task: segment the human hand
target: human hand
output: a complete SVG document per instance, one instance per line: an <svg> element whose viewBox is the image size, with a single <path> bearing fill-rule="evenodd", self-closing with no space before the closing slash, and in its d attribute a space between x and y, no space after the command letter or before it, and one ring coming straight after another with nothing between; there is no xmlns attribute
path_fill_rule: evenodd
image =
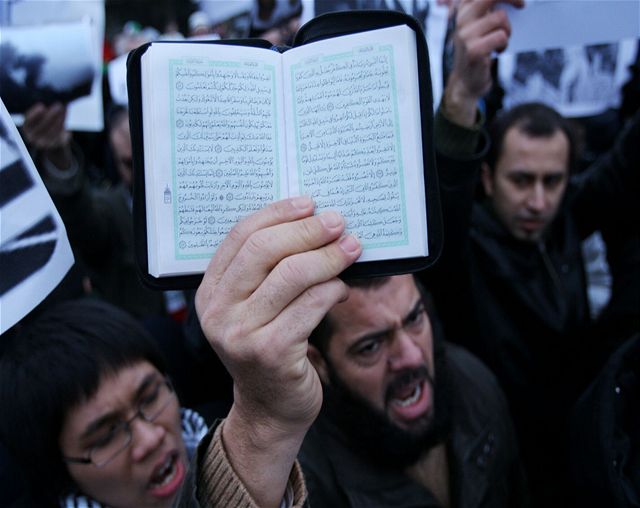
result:
<svg viewBox="0 0 640 508"><path fill-rule="evenodd" d="M448 117L455 122L468 127L475 123L476 103L492 86L491 70L491 58L494 53L502 51L507 47L511 28L506 12L502 9L494 9L500 1L521 8L524 4L524 0L462 0L457 8L456 25L454 36L454 64L445 89L443 104Z"/></svg>
<svg viewBox="0 0 640 508"><path fill-rule="evenodd" d="M330 308L346 296L345 286L336 276L357 259L361 250L356 240L348 236L337 242L344 230L344 220L334 212L326 212L313 217L313 203L308 197L278 201L241 221L231 232L218 249L207 270L196 295L196 309L204 334L234 379L236 400L264 418L272 418L284 423L313 422L321 402L321 388L316 374L307 359L307 337Z"/></svg>
<svg viewBox="0 0 640 508"><path fill-rule="evenodd" d="M195 305L204 334L234 379L234 404L225 422L223 440L235 469L256 500L261 499L261 507L279 503L292 465L305 433L319 412L322 400L322 389L317 373L307 358L308 336L328 311L347 296L346 286L336 276L359 257L362 248L354 237L344 235L344 218L332 211L313 216L314 205L310 198L302 197L277 202L246 218L235 226L217 250L196 293Z"/></svg>
<svg viewBox="0 0 640 508"><path fill-rule="evenodd" d="M26 112L22 128L22 132L27 143L32 147L41 152L59 169L65 169L71 166L71 151L70 147L71 133L65 129L66 107L58 102L50 106L46 106L41 103L37 103Z"/></svg>

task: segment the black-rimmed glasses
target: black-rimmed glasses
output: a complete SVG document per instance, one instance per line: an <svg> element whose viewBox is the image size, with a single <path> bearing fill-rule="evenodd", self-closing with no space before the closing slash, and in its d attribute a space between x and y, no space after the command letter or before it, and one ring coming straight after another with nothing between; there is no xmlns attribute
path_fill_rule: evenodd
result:
<svg viewBox="0 0 640 508"><path fill-rule="evenodd" d="M91 448L87 457L62 457L65 462L84 464L93 464L99 468L104 467L130 445L132 439L131 422L138 417L147 422L153 422L166 408L174 399L174 391L169 379L163 378L143 393L135 413L129 420L116 422Z"/></svg>

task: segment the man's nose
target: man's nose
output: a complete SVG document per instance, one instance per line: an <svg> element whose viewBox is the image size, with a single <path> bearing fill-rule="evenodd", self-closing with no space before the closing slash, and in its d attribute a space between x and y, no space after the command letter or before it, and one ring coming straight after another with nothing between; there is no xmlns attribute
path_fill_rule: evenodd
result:
<svg viewBox="0 0 640 508"><path fill-rule="evenodd" d="M131 422L132 442L132 457L135 462L139 461L143 459L157 448L161 444L166 432L165 428L155 422L151 422L147 421L142 418L136 418Z"/></svg>
<svg viewBox="0 0 640 508"><path fill-rule="evenodd" d="M411 336L402 329L396 333L389 351L388 362L389 366L392 371L399 371L408 368L414 368L420 365L424 362L422 351L418 345Z"/></svg>
<svg viewBox="0 0 640 508"><path fill-rule="evenodd" d="M546 202L546 192L544 186L542 182L536 182L531 188L528 194L526 204L529 210L539 213L545 210Z"/></svg>

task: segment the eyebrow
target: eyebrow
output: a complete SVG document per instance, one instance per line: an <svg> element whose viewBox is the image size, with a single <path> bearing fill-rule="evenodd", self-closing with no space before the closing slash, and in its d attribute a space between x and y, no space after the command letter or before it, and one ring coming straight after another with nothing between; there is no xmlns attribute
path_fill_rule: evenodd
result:
<svg viewBox="0 0 640 508"><path fill-rule="evenodd" d="M359 337L349 346L347 350L350 354L354 354L356 349L362 342L379 339L389 334L389 332L393 330L393 327L365 334ZM418 299L412 308L402 320L402 326L406 325L413 315L419 311L420 311L420 307L424 307L424 303L421 297L418 297Z"/></svg>
<svg viewBox="0 0 640 508"><path fill-rule="evenodd" d="M523 175L535 178L537 177L535 170L530 168L513 168L508 171L508 175ZM548 173L543 176L563 176L568 174L568 172L562 168L558 168L552 170Z"/></svg>
<svg viewBox="0 0 640 508"><path fill-rule="evenodd" d="M117 409L116 411L111 411L90 422L81 435L79 439L86 439L107 424L119 418L120 413ZM157 378L156 372L151 372L145 376L133 395L133 401L137 401L144 392Z"/></svg>

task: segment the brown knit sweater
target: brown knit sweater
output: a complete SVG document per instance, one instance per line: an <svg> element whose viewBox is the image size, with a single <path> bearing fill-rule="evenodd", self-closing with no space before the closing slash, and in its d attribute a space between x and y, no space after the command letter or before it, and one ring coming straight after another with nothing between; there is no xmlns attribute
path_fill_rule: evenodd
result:
<svg viewBox="0 0 640 508"><path fill-rule="evenodd" d="M258 506L244 486L231 465L222 440L222 429L224 421L215 430L212 438L197 471L197 485L198 496L201 506L213 507L246 508L257 508ZM289 485L293 492L293 508L300 508L304 506L307 494L301 469L297 461L296 461L289 477Z"/></svg>

